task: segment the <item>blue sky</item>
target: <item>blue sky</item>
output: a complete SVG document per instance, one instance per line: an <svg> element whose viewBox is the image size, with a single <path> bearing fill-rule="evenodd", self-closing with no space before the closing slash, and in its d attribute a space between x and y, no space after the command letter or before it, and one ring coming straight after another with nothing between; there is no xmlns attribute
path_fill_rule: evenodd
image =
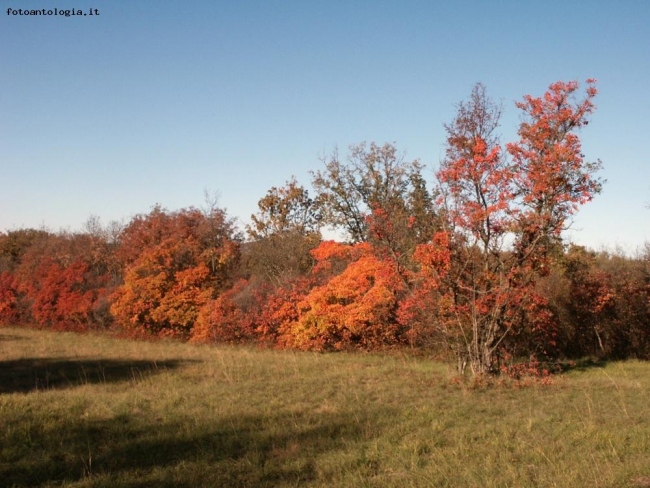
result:
<svg viewBox="0 0 650 488"><path fill-rule="evenodd" d="M293 175L308 186L310 170L320 169L319 156L363 141L392 142L411 159L420 159L430 177L444 153L444 124L453 118L456 103L468 97L474 82L483 82L493 98L504 102L503 143L515 139L519 115L513 103L525 94L540 96L551 82L598 78L597 112L581 135L586 159L603 161L602 177L608 180L601 195L580 210L568 238L594 248L621 246L631 252L650 238L650 164L644 148L649 142L650 2L645 0L602 1L513 0L365 1L158 1L78 0L74 2L0 0L0 231L26 227L78 230L91 213L105 221L131 218L158 203L169 209L203 205L203 189L220 193L220 204L244 224L270 186L280 186ZM56 8L98 9L100 16L7 16L6 10Z"/></svg>

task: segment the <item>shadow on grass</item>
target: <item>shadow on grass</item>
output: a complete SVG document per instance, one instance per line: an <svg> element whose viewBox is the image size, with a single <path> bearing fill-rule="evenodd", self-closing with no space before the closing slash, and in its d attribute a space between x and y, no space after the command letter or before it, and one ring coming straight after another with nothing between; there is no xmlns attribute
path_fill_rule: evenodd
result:
<svg viewBox="0 0 650 488"><path fill-rule="evenodd" d="M11 342L24 341L25 339L26 338L17 335L13 335L0 332L0 342Z"/></svg>
<svg viewBox="0 0 650 488"><path fill-rule="evenodd" d="M350 414L326 413L306 418L286 413L277 413L261 416L246 416L206 419L198 425L190 421L157 422L136 416L119 416L110 420L78 421L71 425L60 425L49 430L45 427L39 431L33 427L29 446L18 447L0 456L0 477L7 486L48 486L73 483L91 486L143 487L148 486L192 487L197 486L299 486L317 478L325 480L327 475L317 463L320 457L341 449L355 440L362 441L368 436L361 427L368 419Z"/></svg>
<svg viewBox="0 0 650 488"><path fill-rule="evenodd" d="M133 380L139 380L167 369L175 369L187 361L174 360L158 361L101 359L93 360L73 360L61 358L30 358L17 360L0 361L0 393L26 393L38 390L70 388L87 384L112 383Z"/></svg>

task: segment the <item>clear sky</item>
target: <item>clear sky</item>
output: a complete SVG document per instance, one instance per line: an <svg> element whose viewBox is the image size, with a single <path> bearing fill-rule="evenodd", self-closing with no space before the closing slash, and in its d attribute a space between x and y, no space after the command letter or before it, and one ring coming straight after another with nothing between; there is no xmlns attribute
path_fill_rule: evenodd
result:
<svg viewBox="0 0 650 488"><path fill-rule="evenodd" d="M519 115L513 103L526 93L539 97L552 82L598 78L597 112L581 135L587 160L601 159L605 167L600 176L608 180L601 195L581 209L568 236L575 242L596 248L619 245L631 251L650 239L650 163L646 148L650 141L650 0L583 0L278 1L214 0L210 1L42 0L0 0L0 230L45 226L53 230L78 230L92 213L106 222L144 213L157 203L171 210L202 205L204 188L221 194L220 204L244 224L270 186L280 186L293 175L308 186L310 170L320 169L319 156L363 141L392 142L411 159L420 159L431 176L444 152L444 123L453 119L455 104L468 96L475 81L485 83L492 98L504 101L503 142L515 139ZM7 9L55 9L98 9L96 16L7 16Z"/></svg>

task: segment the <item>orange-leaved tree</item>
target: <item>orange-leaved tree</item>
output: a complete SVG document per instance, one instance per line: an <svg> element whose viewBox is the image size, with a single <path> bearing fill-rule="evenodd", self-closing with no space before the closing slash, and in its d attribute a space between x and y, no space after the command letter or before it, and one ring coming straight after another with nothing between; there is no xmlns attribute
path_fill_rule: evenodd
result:
<svg viewBox="0 0 650 488"><path fill-rule="evenodd" d="M209 215L192 208L170 213L156 206L149 215L135 217L122 233L120 254L125 264L124 284L116 291L111 310L119 324L129 330L167 336L188 337L201 309L210 299L215 297L228 286L239 256L239 247L232 223L221 209L213 209Z"/></svg>

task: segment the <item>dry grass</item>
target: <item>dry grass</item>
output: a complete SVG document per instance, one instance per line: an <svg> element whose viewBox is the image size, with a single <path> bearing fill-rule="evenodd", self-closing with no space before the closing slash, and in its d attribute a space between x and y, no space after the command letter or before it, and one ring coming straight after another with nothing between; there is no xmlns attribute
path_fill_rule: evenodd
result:
<svg viewBox="0 0 650 488"><path fill-rule="evenodd" d="M650 487L650 365L638 362L616 363L579 368L555 380L552 386L469 388L452 384L445 365L400 355L320 354L118 340L100 336L0 328L0 483L4 486L192 486L302 486L597 487Z"/></svg>

